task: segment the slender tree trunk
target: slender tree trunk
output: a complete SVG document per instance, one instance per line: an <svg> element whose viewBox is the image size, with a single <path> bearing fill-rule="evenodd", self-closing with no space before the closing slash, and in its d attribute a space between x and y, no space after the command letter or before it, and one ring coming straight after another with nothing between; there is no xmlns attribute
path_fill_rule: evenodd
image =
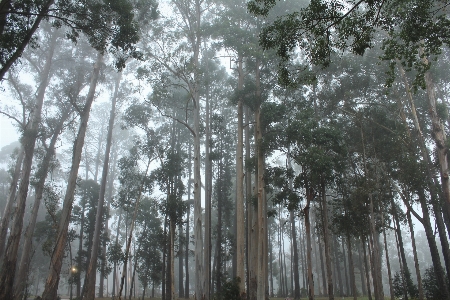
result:
<svg viewBox="0 0 450 300"><path fill-rule="evenodd" d="M363 296L367 295L367 290L365 282L365 274L364 267L362 262L361 243L357 243L358 255L358 267L360 271L360 277L362 294Z"/></svg>
<svg viewBox="0 0 450 300"><path fill-rule="evenodd" d="M352 249L351 242L351 238L349 233L348 232L346 237L347 245L347 250L349 265L349 275L350 279L351 293L353 297L353 300L357 300L357 292L355 276Z"/></svg>
<svg viewBox="0 0 450 300"><path fill-rule="evenodd" d="M321 267L320 262L320 254L318 258L317 249L317 243L315 237L313 237L312 240L312 244L315 261L315 265L314 265L316 272L317 281L318 295L321 295L322 288L320 268ZM310 208L309 213L311 221L310 223L313 224L315 224L315 214L311 214L311 210ZM305 234L306 232L306 227L305 229ZM313 272L314 272L313 268L312 271ZM306 220L305 223L306 225Z"/></svg>
<svg viewBox="0 0 450 300"><path fill-rule="evenodd" d="M241 96L238 102L237 115L238 119L237 138L236 163L236 223L237 227L236 246L236 275L239 279L239 287L241 298L245 292L245 285L244 281L245 277L244 268L245 257L244 252L245 233L244 202L244 181L243 158L243 148L244 144L243 137L243 102ZM244 79L243 68L243 58L240 53L238 56L238 91L242 91Z"/></svg>
<svg viewBox="0 0 450 300"><path fill-rule="evenodd" d="M267 255L266 251L267 219L266 207L264 189L264 154L262 148L262 134L260 105L259 104L255 111L256 131L257 162L258 176L257 187L258 205L257 211L258 227L258 240L257 273L257 299L260 300L266 299L266 284L267 276L266 272ZM261 101L260 78L260 70L259 59L256 62L256 93L257 101Z"/></svg>
<svg viewBox="0 0 450 300"><path fill-rule="evenodd" d="M189 294L190 290L189 285L189 255L190 233L190 218L191 196L191 188L192 170L192 166L191 164L192 160L191 147L191 143L189 143L188 150L188 185L187 190L188 194L187 211L186 232L185 265L185 271L186 275L185 284L185 298L189 298Z"/></svg>
<svg viewBox="0 0 450 300"><path fill-rule="evenodd" d="M105 277L106 269L106 262L107 242L105 241L109 240L110 233L109 232L109 220L105 222L105 229L104 231L106 236L103 241L102 250L102 260L100 278L100 285L99 298L103 298L104 281ZM118 152L117 147L115 147L113 153L114 153L113 157L112 170L109 175L108 185L107 198L107 204L108 212L110 212L110 204L111 204L114 185L114 180L116 176L116 168L117 164ZM108 278L106 278L107 282L106 295L108 298Z"/></svg>
<svg viewBox="0 0 450 300"><path fill-rule="evenodd" d="M299 271L299 267L298 263L299 259L298 255L297 236L297 232L295 224L295 219L294 212L292 209L290 212L291 234L292 243L293 257L292 265L293 267L293 278L294 283L293 294L294 299L300 299L300 294ZM288 149L288 153L287 157L288 161L288 167L290 168L292 167L290 153L290 149ZM289 179L289 187L292 191L293 187L293 179Z"/></svg>
<svg viewBox="0 0 450 300"><path fill-rule="evenodd" d="M447 281L445 280L446 276L441 264L434 233L431 224L430 218L430 214L423 190L419 190L418 193L419 199L421 206L423 215L422 219L424 228L428 242L431 256L438 286L442 294L444 300L449 300L450 296Z"/></svg>
<svg viewBox="0 0 450 300"><path fill-rule="evenodd" d="M136 221L138 209L142 194L142 190L143 182L141 182L139 189L138 196L135 202L134 210L132 220L130 226L128 237L126 245L125 254L124 264L122 273L120 289L119 290L119 300L121 300L121 294L123 289L123 285L125 280L127 269L127 260L132 257L129 255L133 234L134 228ZM151 158L149 158L147 165L146 170L144 174L144 178L146 177L148 172L151 160ZM126 296L126 292L125 293L125 298ZM126 290L126 286L125 289Z"/></svg>
<svg viewBox="0 0 450 300"><path fill-rule="evenodd" d="M167 300L167 295L168 277L167 264L169 253L168 255L167 235L167 223L168 219L167 214L164 219L164 227L163 231L164 239L163 243L164 243L163 247L162 260L162 298L163 300Z"/></svg>
<svg viewBox="0 0 450 300"><path fill-rule="evenodd" d="M77 266L77 273L78 273L76 278L77 280L76 285L77 283L76 292L76 297L79 298L81 297L81 276L82 256L83 245L84 231L85 209L86 205L86 201L82 199L81 217L80 224L79 243L78 247ZM87 179L87 173L86 175L86 181ZM87 172L87 167L86 169L86 174Z"/></svg>
<svg viewBox="0 0 450 300"><path fill-rule="evenodd" d="M98 180L98 175L100 164L100 158L102 146L104 130L104 123L101 123L100 136L98 137L97 152L95 160L94 171L94 181L97 182Z"/></svg>
<svg viewBox="0 0 450 300"><path fill-rule="evenodd" d="M210 158L210 142L211 136L210 132L211 126L210 120L209 89L209 84L206 88L206 92L205 103L206 101L205 110L206 115L205 122L206 123L205 130L205 235L204 260L204 275L205 281L204 285L205 289L205 300L210 300L211 278L211 250L212 246L211 241L211 209L212 187L212 162Z"/></svg>
<svg viewBox="0 0 450 300"><path fill-rule="evenodd" d="M183 254L184 250L183 247L182 238L183 232L182 225L181 222L178 226L178 237L179 241L178 260L178 287L179 289L178 298L183 298L184 296L183 276Z"/></svg>
<svg viewBox="0 0 450 300"><path fill-rule="evenodd" d="M14 283L19 246L22 233L23 224L30 177L36 140L38 136L41 119L41 113L44 101L45 92L51 77L51 67L54 51L56 44L57 34L53 32L43 70L41 76L41 80L35 102L30 127L25 128L21 141L24 152L24 157L20 182L18 193L17 204L14 219L6 246L0 278L0 299L13 299L14 288Z"/></svg>
<svg viewBox="0 0 450 300"><path fill-rule="evenodd" d="M171 232L170 236L171 242L170 240L171 246L170 250L171 252L171 259L170 263L171 263L170 267L171 281L171 287L170 285L171 291L171 299L175 299L175 272L175 250L174 252L175 243L174 245L175 239L175 235L176 227L175 220L171 220L170 223L171 228Z"/></svg>
<svg viewBox="0 0 450 300"><path fill-rule="evenodd" d="M44 187L51 161L55 153L55 146L59 136L62 131L65 120L70 116L70 110L67 110L62 116L57 125L54 132L49 145L46 150L45 156L42 160L38 173L41 175L38 182L35 186L35 199L32 210L28 226L25 232L21 258L15 282L15 300L21 300L23 296L23 292L27 281L27 277L29 270L29 264L31 260L32 250L32 239L35 227L41 200L43 196Z"/></svg>
<svg viewBox="0 0 450 300"><path fill-rule="evenodd" d="M252 239L253 231L253 222L252 215L253 217L254 206L252 203L252 184L250 168L245 167L245 185L247 217L246 220L246 245L247 243L246 252L247 275L246 277L247 295L248 299L255 299L251 297L250 284L251 275L255 273L251 273L252 267L251 253L253 237ZM246 125L244 129L245 133L245 161L250 161L250 143L251 135L249 127L250 119L250 114L249 109L247 106L244 108L245 112L245 121Z"/></svg>
<svg viewBox="0 0 450 300"><path fill-rule="evenodd" d="M7 239L7 235L11 213L11 209L12 209L15 198L20 175L21 175L21 170L22 164L25 154L23 147L21 146L17 157L14 169L14 173L11 181L7 199L6 204L1 222L0 229L0 259L3 259L5 243Z"/></svg>
<svg viewBox="0 0 450 300"><path fill-rule="evenodd" d="M366 284L368 296L369 300L372 300L372 295L370 283L369 266L368 268L367 258L366 245L365 241L364 236L361 236L361 240L363 251L364 266L366 279Z"/></svg>
<svg viewBox="0 0 450 300"><path fill-rule="evenodd" d="M114 262L113 271L113 281L112 294L114 298L116 295L116 283L117 273L116 275L117 269L117 262ZM118 245L118 240L120 232L120 225L122 217L123 211L122 213L122 209L120 209L119 212L119 216L117 226L117 228L115 240L115 245Z"/></svg>
<svg viewBox="0 0 450 300"><path fill-rule="evenodd" d="M322 210L322 219L324 239L324 244L325 256L327 276L327 283L328 287L327 291L329 300L334 300L333 274L332 273L332 265L330 249L331 245L330 244L330 237L328 225L328 208L326 196L325 184L323 181L321 185L321 192L322 200L321 198Z"/></svg>
<svg viewBox="0 0 450 300"><path fill-rule="evenodd" d="M402 269L402 278L404 282L404 300L408 300L408 288L411 281L411 274L407 265L406 257L405 252L400 224L399 218L396 206L392 198L392 213L396 226L395 225L397 238L401 261Z"/></svg>
<svg viewBox="0 0 450 300"><path fill-rule="evenodd" d="M84 107L80 115L80 123L77 137L74 143L72 165L69 175L68 183L62 209L61 218L59 224L55 247L52 256L49 270L49 274L47 278L44 291L42 296L43 300L51 300L56 299L57 292L64 253L67 238L68 228L74 197L79 166L81 159L81 155L83 147L90 110L93 102L96 88L101 66L103 62L103 55L98 53L92 76L89 90Z"/></svg>
<svg viewBox="0 0 450 300"><path fill-rule="evenodd" d="M392 277L390 264L389 255L386 238L386 232L387 231L383 230L384 243L385 247L385 254L387 267L389 284L390 295L390 299L393 300L395 300L395 298L392 281Z"/></svg>
<svg viewBox="0 0 450 300"><path fill-rule="evenodd" d="M250 233L249 234L249 239L250 241L248 246L249 250L249 285L248 290L249 296L249 300L257 300L257 296L258 276L257 278L258 270L258 238L259 234L258 225L258 220L257 216L258 210L257 204L253 203L251 196L247 201L249 202L249 214L248 218L251 223L248 229ZM258 174L258 170L256 167L255 174L255 185L256 185L253 196L257 198L257 190ZM255 140L257 140L256 131L255 127Z"/></svg>
<svg viewBox="0 0 450 300"><path fill-rule="evenodd" d="M100 244L100 232L103 226L103 210L106 188L107 180L109 169L110 151L112 143L112 136L115 120L115 113L118 94L122 73L120 72L117 77L109 119L107 139L102 174L99 197L97 207L94 232L91 250L90 260L85 279L85 292L84 299L89 300L94 300L95 296L96 271L97 267L97 255Z"/></svg>
<svg viewBox="0 0 450 300"><path fill-rule="evenodd" d="M308 275L308 296L309 300L314 300L314 283L312 266L312 262L311 251L312 251L311 244L311 240L310 217L310 204L313 197L313 191L306 187L306 198L307 202L304 209L305 221L306 246L306 250Z"/></svg>
<svg viewBox="0 0 450 300"><path fill-rule="evenodd" d="M408 209L406 216L407 214L407 218L409 226L411 237L411 244L412 244L414 260L417 279L418 288L419 296L419 300L423 300L424 298L422 283L422 282L419 265L417 254L415 238L414 234L414 230L410 212Z"/></svg>
<svg viewBox="0 0 450 300"><path fill-rule="evenodd" d="M318 243L318 247L320 262L320 267L322 278L322 289L323 293L322 294L323 296L327 296L328 295L327 288L327 281L326 277L325 266L323 258L324 254L322 253L324 252L323 249L320 236L317 236Z"/></svg>
<svg viewBox="0 0 450 300"><path fill-rule="evenodd" d="M341 239L342 249L342 254L344 265L345 284L345 294L346 296L350 295L349 283L349 279L347 273L348 270L347 265L347 260L346 256L345 249L344 237L342 235Z"/></svg>
<svg viewBox="0 0 450 300"><path fill-rule="evenodd" d="M339 259L339 246L338 248L339 243L336 238L335 236L333 240L334 240L333 246L334 250L335 266L338 280L339 296L343 297L344 295L343 290L342 277L340 264Z"/></svg>

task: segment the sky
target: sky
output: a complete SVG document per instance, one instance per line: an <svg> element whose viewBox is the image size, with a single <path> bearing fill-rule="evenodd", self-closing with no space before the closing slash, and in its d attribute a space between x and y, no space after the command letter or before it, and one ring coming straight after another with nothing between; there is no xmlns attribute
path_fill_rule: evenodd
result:
<svg viewBox="0 0 450 300"><path fill-rule="evenodd" d="M19 136L17 132L17 129L14 127L9 119L2 115L0 115L0 149L7 145L11 144L13 142L18 140Z"/></svg>

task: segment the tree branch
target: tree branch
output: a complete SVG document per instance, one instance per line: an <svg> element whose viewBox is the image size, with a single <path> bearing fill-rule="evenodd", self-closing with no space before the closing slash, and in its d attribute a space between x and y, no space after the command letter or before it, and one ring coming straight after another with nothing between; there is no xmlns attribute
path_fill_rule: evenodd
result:
<svg viewBox="0 0 450 300"><path fill-rule="evenodd" d="M157 109L161 116L168 117L182 124L191 132L194 137L196 137L196 133L195 132L191 127L190 125L185 122L176 118L171 115L164 114L160 109L160 108L155 105L154 105L156 109Z"/></svg>

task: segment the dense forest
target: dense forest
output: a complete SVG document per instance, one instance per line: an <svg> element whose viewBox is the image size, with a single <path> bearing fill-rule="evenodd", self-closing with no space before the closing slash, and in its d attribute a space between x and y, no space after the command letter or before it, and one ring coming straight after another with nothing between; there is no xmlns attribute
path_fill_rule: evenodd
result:
<svg viewBox="0 0 450 300"><path fill-rule="evenodd" d="M0 299L125 299L140 298L219 300L286 298L299 299L387 299L450 300L450 180L449 176L450 86L450 1L444 0L150 0L0 0L0 117L9 121L17 131L17 142L5 144L6 128L0 134Z"/></svg>

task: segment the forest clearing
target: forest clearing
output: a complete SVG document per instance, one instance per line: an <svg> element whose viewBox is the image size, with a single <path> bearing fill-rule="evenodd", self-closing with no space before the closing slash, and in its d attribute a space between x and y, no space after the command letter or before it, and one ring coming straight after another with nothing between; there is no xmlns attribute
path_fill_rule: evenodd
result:
<svg viewBox="0 0 450 300"><path fill-rule="evenodd" d="M214 300L321 299L414 300L450 300L450 139L450 0L0 0L0 300L57 299L59 295L78 300L144 298Z"/></svg>

